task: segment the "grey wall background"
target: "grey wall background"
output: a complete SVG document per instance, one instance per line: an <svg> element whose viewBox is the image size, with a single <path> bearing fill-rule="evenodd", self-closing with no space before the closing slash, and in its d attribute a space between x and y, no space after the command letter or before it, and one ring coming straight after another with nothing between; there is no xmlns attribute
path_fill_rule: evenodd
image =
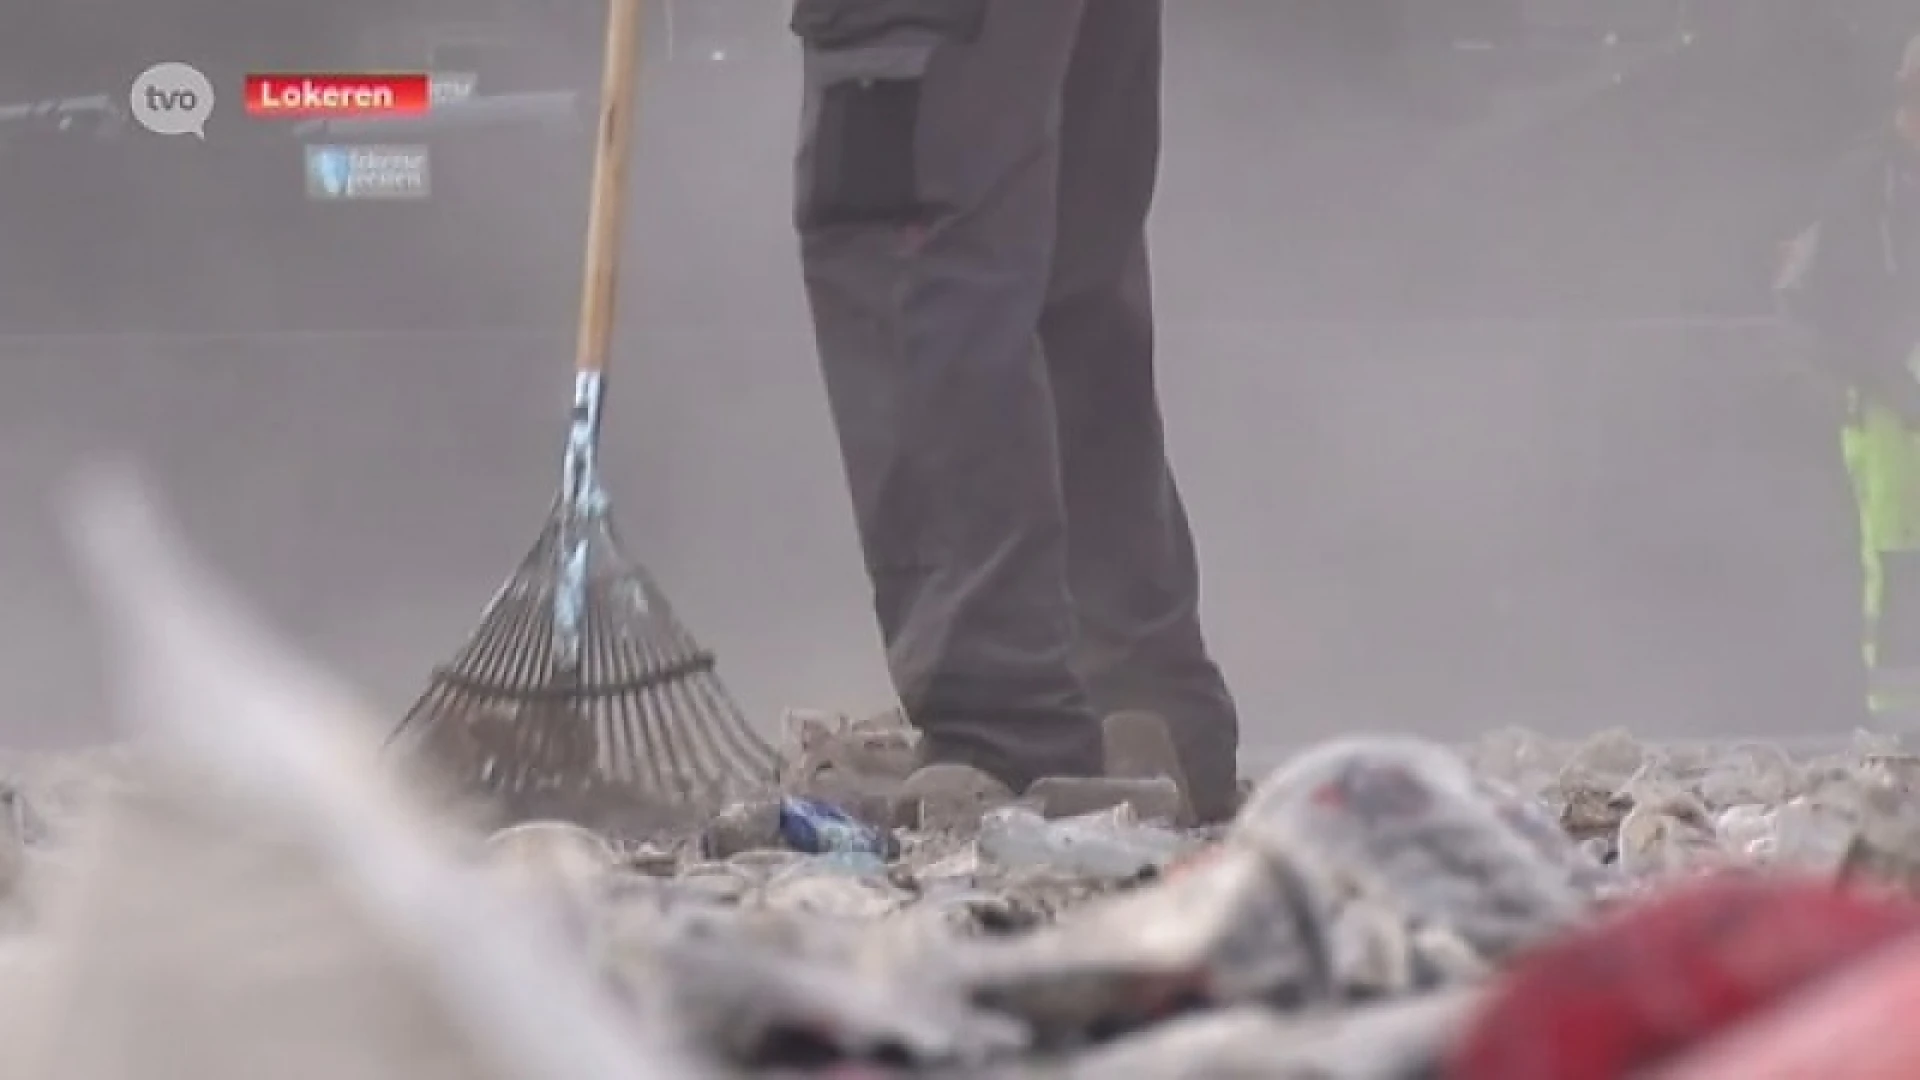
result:
<svg viewBox="0 0 1920 1080"><path fill-rule="evenodd" d="M1169 421L1204 552L1211 633L1247 708L1250 745L1267 748L1360 725L1460 735L1508 722L1571 733L1621 722L1673 734L1796 733L1842 726L1854 651L1846 502L1818 398L1792 376L1763 337L1724 330L1714 346L1680 332L1506 327L1172 326L1166 331ZM398 713L427 668L464 636L483 601L529 543L552 492L564 394L565 340L493 335L463 339L66 340L15 352L0 421L0 496L10 508L0 570L7 606L0 655L10 740L66 742L100 731L91 638L44 506L67 468L89 455L127 453L145 461L206 553L288 628ZM758 715L798 702L862 708L885 698L830 435L802 337L716 334L635 338L615 398L610 450L617 503L631 539Z"/></svg>
<svg viewBox="0 0 1920 1080"><path fill-rule="evenodd" d="M1208 623L1260 751L1360 725L1458 735L1509 722L1573 733L1619 722L1671 734L1794 733L1845 726L1858 690L1852 536L1829 399L1762 315L1766 254L1796 218L1828 153L1868 120L1852 80L1881 59L1777 64L1816 37L1729 32L1680 49L1653 31L1632 48L1474 73L1426 45L1373 81L1305 46L1267 50L1243 31L1264 6L1171 5L1166 176L1157 223L1165 408L1205 559ZM397 713L530 542L556 484L584 181L579 133L498 135L436 150L437 196L430 207L311 207L299 201L298 144L229 116L206 145L139 140L0 149L0 357L0 740L47 744L95 739L104 729L90 628L46 509L66 470L84 458L123 453L145 462L204 551L286 627ZM649 71L609 456L623 528L754 712L768 718L786 703L866 708L886 694L797 283L785 196L794 107L791 53L776 47L724 64L680 62ZM242 49L206 62L234 81L249 63Z"/></svg>

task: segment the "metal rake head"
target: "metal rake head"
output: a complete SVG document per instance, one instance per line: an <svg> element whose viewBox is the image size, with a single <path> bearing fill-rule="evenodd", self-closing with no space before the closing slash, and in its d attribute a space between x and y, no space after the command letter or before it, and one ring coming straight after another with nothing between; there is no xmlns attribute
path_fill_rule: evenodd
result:
<svg viewBox="0 0 1920 1080"><path fill-rule="evenodd" d="M773 783L778 755L752 728L716 676L714 656L692 638L646 570L624 555L605 507L586 513L564 496L557 501L531 551L489 604L474 635L429 683L392 737L413 744L453 780L494 797L512 817L585 816L632 805L694 809L711 807L738 793Z"/></svg>

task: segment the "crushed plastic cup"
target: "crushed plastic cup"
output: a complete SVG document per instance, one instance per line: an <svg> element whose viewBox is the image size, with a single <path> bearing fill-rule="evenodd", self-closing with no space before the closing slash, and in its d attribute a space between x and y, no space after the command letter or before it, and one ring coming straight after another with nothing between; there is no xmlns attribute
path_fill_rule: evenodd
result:
<svg viewBox="0 0 1920 1080"><path fill-rule="evenodd" d="M1124 806L1113 811L1052 820L1024 807L1005 807L983 815L975 844L983 858L1002 867L1039 870L1115 881L1133 880L1161 872L1193 847L1183 836L1166 829L1140 824Z"/></svg>

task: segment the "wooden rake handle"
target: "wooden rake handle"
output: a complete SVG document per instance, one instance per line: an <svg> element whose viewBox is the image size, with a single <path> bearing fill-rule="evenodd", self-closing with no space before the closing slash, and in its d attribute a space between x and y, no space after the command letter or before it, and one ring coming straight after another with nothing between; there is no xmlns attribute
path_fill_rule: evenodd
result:
<svg viewBox="0 0 1920 1080"><path fill-rule="evenodd" d="M641 0L610 0L586 243L575 364L577 372L597 374L606 370L616 303L620 249L623 235L633 113L637 105L636 91Z"/></svg>

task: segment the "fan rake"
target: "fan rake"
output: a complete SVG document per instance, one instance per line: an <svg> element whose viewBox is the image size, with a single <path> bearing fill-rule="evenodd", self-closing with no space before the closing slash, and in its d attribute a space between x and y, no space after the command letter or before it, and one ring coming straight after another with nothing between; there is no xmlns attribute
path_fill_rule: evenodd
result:
<svg viewBox="0 0 1920 1080"><path fill-rule="evenodd" d="M562 488L533 547L486 608L476 632L433 677L390 738L420 752L449 779L494 801L510 820L558 816L597 825L627 810L705 809L744 789L771 782L778 756L754 731L716 676L714 656L695 641L646 569L622 553L597 465L607 356L615 297L638 30L637 0L612 0L590 211L572 416L563 463Z"/></svg>

